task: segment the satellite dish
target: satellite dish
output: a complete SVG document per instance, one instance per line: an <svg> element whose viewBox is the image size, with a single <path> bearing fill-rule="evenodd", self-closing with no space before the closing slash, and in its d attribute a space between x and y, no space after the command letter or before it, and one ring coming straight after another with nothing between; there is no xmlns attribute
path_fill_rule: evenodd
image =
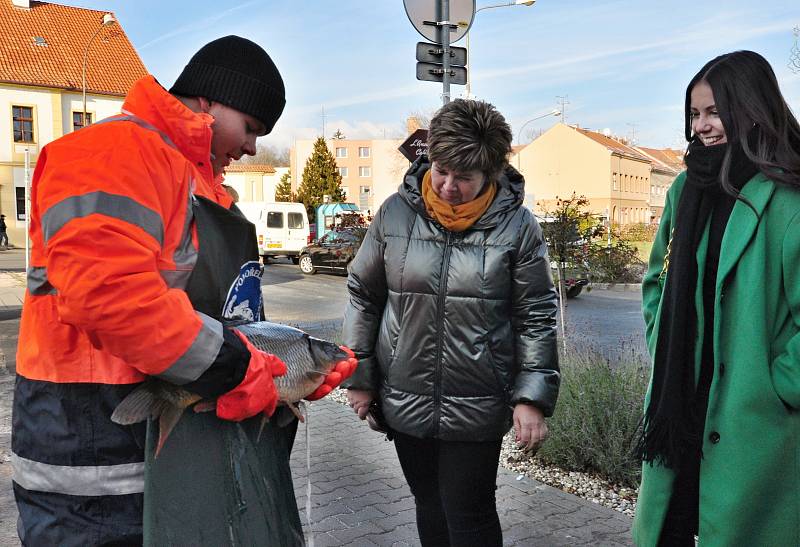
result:
<svg viewBox="0 0 800 547"><path fill-rule="evenodd" d="M404 0L404 4L407 15L415 29L427 40L434 43L441 43L439 38L438 25L426 25L424 21L433 22L442 21L440 0ZM466 35L473 22L475 13L475 0L449 0L449 20L451 25L458 25L457 29L450 33L450 44L455 43Z"/></svg>

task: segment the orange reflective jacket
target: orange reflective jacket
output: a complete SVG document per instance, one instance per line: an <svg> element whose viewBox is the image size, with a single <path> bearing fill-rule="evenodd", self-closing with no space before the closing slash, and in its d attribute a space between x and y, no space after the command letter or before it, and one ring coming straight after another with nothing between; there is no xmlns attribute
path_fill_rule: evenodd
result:
<svg viewBox="0 0 800 547"><path fill-rule="evenodd" d="M16 372L27 379L66 383L126 384L143 380L145 375L156 375L179 384L194 380L213 362L223 341L221 323L194 310L183 290L197 258L197 238L192 219L191 194L202 195L228 208L232 201L213 176L210 162L211 116L193 113L148 75L133 86L115 123L100 122L59 139L44 148L36 164L31 193L31 265L21 323Z"/></svg>

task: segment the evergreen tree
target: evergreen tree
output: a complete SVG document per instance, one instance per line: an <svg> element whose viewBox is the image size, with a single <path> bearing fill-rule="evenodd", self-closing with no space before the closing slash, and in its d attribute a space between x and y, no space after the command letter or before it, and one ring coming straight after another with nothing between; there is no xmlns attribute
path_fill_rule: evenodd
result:
<svg viewBox="0 0 800 547"><path fill-rule="evenodd" d="M291 172L287 171L281 178L279 183L276 187L275 192L275 202L294 202L297 198L296 194L292 192L291 183Z"/></svg>
<svg viewBox="0 0 800 547"><path fill-rule="evenodd" d="M342 180L334 157L323 138L319 137L315 142L313 152L306 163L296 198L305 205L308 213L309 220L314 222L316 208L323 203L323 196L330 196L331 202L342 202L345 198L341 185Z"/></svg>

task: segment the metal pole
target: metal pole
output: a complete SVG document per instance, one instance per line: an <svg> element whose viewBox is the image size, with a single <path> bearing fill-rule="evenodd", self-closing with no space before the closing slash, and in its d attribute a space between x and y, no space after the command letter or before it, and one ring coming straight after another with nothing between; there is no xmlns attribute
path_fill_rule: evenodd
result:
<svg viewBox="0 0 800 547"><path fill-rule="evenodd" d="M467 63L465 67L466 69L466 82L465 99L472 99L471 90L471 75L470 77L471 70L469 62L471 58L470 39L470 34L469 29L466 34Z"/></svg>
<svg viewBox="0 0 800 547"><path fill-rule="evenodd" d="M82 127L86 127L86 116L87 112L86 107L86 93L87 89L86 78L87 58L90 47L95 38L105 25L101 24L93 34L84 51L83 59L82 74Z"/></svg>
<svg viewBox="0 0 800 547"><path fill-rule="evenodd" d="M450 32L449 9L449 0L440 0L440 4L441 16L439 22L440 39L443 51L443 105L447 105L450 101Z"/></svg>
<svg viewBox="0 0 800 547"><path fill-rule="evenodd" d="M25 151L24 169L25 201L25 265L26 273L29 269L30 265L29 221L31 212L30 195L30 150L26 146Z"/></svg>

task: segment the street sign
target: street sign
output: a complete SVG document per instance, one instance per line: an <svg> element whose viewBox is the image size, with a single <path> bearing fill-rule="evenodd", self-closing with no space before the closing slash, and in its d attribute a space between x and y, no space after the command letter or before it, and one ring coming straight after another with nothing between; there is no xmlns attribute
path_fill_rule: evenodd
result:
<svg viewBox="0 0 800 547"><path fill-rule="evenodd" d="M418 62L416 68L416 76L418 80L438 82L443 82L445 70L441 64L426 63ZM448 70L450 78L449 84L465 85L467 77L467 69L464 67L450 67Z"/></svg>
<svg viewBox="0 0 800 547"><path fill-rule="evenodd" d="M432 43L418 42L416 48L416 57L417 61L429 63L442 64L443 54L443 49L441 45ZM466 48L454 47L450 47L450 66L467 66L467 52Z"/></svg>
<svg viewBox="0 0 800 547"><path fill-rule="evenodd" d="M427 141L428 129L417 129L402 143L398 149L410 162L414 162L418 157L427 154Z"/></svg>
<svg viewBox="0 0 800 547"><path fill-rule="evenodd" d="M441 5L439 0L404 0L404 4L407 15L415 29L428 41L442 44L436 23L442 21L441 14ZM457 26L450 35L449 43L457 42L467 33L473 21L475 13L475 0L449 0L449 24Z"/></svg>

